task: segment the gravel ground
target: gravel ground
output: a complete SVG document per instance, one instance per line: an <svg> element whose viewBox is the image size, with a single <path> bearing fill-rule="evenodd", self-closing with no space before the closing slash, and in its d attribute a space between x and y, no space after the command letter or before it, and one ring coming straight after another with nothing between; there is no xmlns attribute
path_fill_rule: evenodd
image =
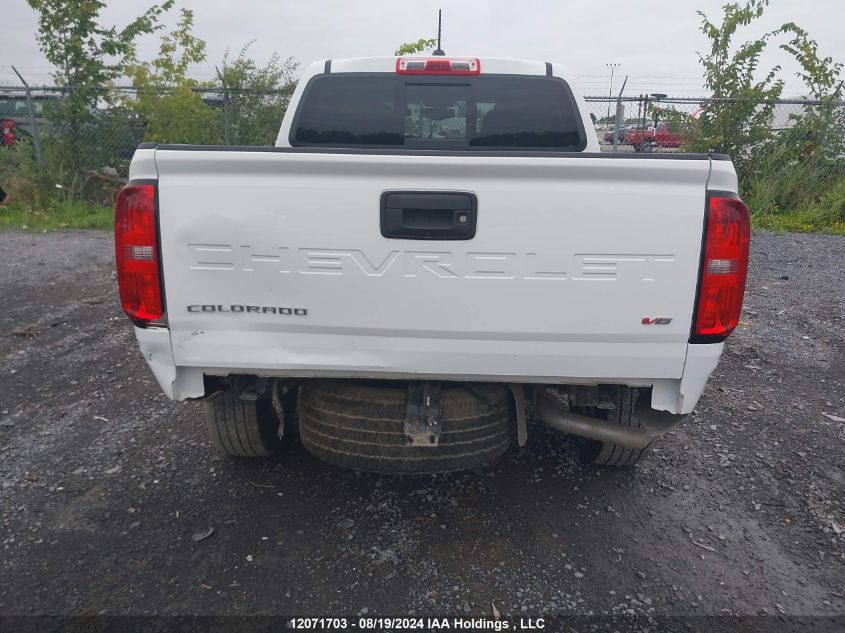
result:
<svg viewBox="0 0 845 633"><path fill-rule="evenodd" d="M0 544L0 614L421 614L490 616L493 603L503 615L769 615L826 616L845 614L845 410L845 277L842 257L845 239L831 236L755 234L744 318L691 420L665 437L651 458L632 470L613 471L578 465L568 439L532 421L527 448L514 448L491 468L438 477L385 477L342 470L319 462L293 442L276 458L238 461L217 457L206 438L199 405L170 403L160 392L137 349L130 326L117 305L110 235L93 231L55 234L0 233Z"/></svg>

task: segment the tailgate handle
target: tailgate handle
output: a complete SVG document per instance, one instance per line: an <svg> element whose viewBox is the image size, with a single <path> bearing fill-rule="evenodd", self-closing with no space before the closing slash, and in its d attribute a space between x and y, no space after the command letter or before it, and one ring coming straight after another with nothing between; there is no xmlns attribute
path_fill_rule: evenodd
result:
<svg viewBox="0 0 845 633"><path fill-rule="evenodd" d="M477 213L477 199L474 193L466 192L394 192L382 193L380 205L380 218L381 232L384 237L394 239L442 240L467 240L475 237Z"/></svg>

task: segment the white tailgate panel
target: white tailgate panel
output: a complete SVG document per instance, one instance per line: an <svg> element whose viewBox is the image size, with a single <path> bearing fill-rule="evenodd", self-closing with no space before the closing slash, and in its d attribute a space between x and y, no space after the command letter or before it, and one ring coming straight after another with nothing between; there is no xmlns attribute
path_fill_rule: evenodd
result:
<svg viewBox="0 0 845 633"><path fill-rule="evenodd" d="M421 374L473 378L679 378L684 365L699 263L705 188L710 161L591 158L465 157L158 150L156 154L167 313L176 365L223 370L250 370L279 375L402 376ZM474 192L478 200L477 234L465 242L385 239L380 233L379 202L384 190ZM671 317L671 324L643 325L643 318ZM305 309L306 315L272 313L269 308Z"/></svg>

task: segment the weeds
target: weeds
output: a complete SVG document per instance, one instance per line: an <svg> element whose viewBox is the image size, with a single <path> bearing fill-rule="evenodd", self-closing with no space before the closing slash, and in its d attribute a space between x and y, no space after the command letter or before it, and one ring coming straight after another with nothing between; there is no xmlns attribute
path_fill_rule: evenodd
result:
<svg viewBox="0 0 845 633"><path fill-rule="evenodd" d="M0 207L0 229L15 229L36 231L70 229L110 229L113 225L113 205L94 202L70 195L66 189L60 187L47 176L39 172L35 163L32 145L26 141L22 141L14 148L0 148L0 183L9 196L9 202ZM97 192L104 199L111 198L111 192Z"/></svg>

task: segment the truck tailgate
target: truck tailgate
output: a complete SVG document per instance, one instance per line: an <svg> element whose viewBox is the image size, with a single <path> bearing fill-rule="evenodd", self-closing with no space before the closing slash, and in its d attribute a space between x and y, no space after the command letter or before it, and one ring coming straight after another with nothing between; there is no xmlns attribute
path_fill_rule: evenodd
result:
<svg viewBox="0 0 845 633"><path fill-rule="evenodd" d="M678 378L683 374L699 267L709 160L626 159L594 156L497 156L346 153L186 150L175 147L156 150L162 258L167 314L176 365L224 371L249 370L273 375L403 377L426 375L472 379L562 380ZM392 239L381 235L380 200L384 192L469 192L477 198L477 229L471 240Z"/></svg>

